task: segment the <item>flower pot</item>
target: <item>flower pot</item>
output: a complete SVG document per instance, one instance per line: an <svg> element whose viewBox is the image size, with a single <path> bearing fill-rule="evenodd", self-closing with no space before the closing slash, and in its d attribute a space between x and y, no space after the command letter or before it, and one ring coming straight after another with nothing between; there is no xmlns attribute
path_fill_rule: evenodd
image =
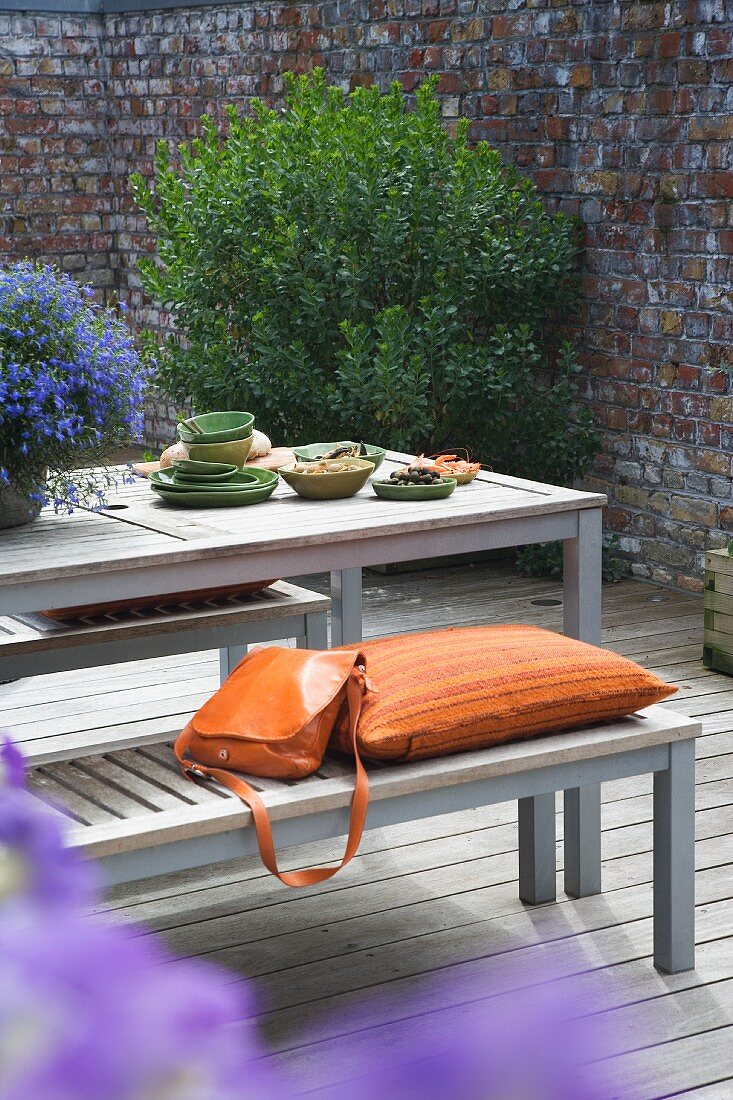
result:
<svg viewBox="0 0 733 1100"><path fill-rule="evenodd" d="M37 518L41 510L41 503L29 500L26 493L16 490L12 483L0 489L0 530L28 524Z"/></svg>

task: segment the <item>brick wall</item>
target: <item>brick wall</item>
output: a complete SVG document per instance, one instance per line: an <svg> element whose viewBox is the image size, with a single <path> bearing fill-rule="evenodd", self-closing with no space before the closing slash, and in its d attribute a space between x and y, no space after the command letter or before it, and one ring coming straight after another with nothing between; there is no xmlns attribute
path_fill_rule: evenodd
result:
<svg viewBox="0 0 733 1100"><path fill-rule="evenodd" d="M719 365L733 362L733 0L687 0L632 2L545 0L256 0L236 5L105 16L102 33L89 18L34 17L23 22L61 27L60 33L29 32L2 83L8 125L17 126L34 167L24 171L13 141L2 153L19 158L2 184L15 188L17 217L28 219L27 235L12 243L19 251L41 248L81 267L81 256L98 282L100 250L116 231L109 269L105 271L140 321L167 324L141 297L134 258L151 243L124 190L131 168L149 169L156 138L185 139L196 133L201 113L220 115L225 102L245 103L255 93L277 102L284 70L321 64L342 85L398 79L411 90L425 72L440 73L446 120L463 113L472 119L472 137L489 140L534 177L548 204L580 215L586 226L581 344L587 368L585 398L593 408L605 442L591 483L610 495L609 521L639 575L699 589L704 547L722 545L733 526L731 471L733 400ZM71 147L54 152L61 139L53 101L73 102ZM90 205L77 212L93 221L69 220L77 174ZM57 183L40 191L41 160L58 156ZM151 417L150 430L163 441L169 412L163 402Z"/></svg>
<svg viewBox="0 0 733 1100"><path fill-rule="evenodd" d="M0 252L4 257L29 255L47 257L71 274L85 278L103 293L115 283L116 254L111 181L111 150L106 124L108 110L102 17L44 14L0 14Z"/></svg>

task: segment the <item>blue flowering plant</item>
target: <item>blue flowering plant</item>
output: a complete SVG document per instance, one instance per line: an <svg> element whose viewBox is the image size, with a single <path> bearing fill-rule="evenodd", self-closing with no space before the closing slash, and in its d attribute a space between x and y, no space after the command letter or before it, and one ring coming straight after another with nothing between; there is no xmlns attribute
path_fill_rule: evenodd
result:
<svg viewBox="0 0 733 1100"><path fill-rule="evenodd" d="M105 488L115 481L111 472L91 473L91 468L103 464L113 449L141 436L142 408L148 373L141 363L128 328L116 310L96 305L89 290L49 265L25 260L0 268L0 493L8 486L28 500L30 512L48 502L60 509L103 504Z"/></svg>

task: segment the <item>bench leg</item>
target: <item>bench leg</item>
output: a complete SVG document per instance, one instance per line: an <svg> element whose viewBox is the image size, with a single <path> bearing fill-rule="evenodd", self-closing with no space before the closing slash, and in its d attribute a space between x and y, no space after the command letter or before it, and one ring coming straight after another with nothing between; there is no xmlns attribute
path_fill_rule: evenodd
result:
<svg viewBox="0 0 733 1100"><path fill-rule="evenodd" d="M576 898L601 893L601 787L595 784L587 787L569 789L564 792L564 888L567 894Z"/></svg>
<svg viewBox="0 0 733 1100"><path fill-rule="evenodd" d="M660 972L673 973L694 969L695 957L694 860L695 836L695 742L691 739L669 744L669 769L654 773L653 819L653 845L654 965Z"/></svg>
<svg viewBox="0 0 733 1100"><path fill-rule="evenodd" d="M223 683L238 664L248 652L248 646L246 645L233 646L219 649L220 683Z"/></svg>
<svg viewBox="0 0 733 1100"><path fill-rule="evenodd" d="M519 855L519 899L529 905L556 900L556 844L555 793L518 799Z"/></svg>
<svg viewBox="0 0 733 1100"><path fill-rule="evenodd" d="M362 571L360 567L331 572L331 646L338 646L362 642Z"/></svg>
<svg viewBox="0 0 733 1100"><path fill-rule="evenodd" d="M564 635L596 645L601 645L602 560L602 509L595 508L578 511L578 537L564 541L563 585ZM569 895L579 897L599 893L601 889L601 788L597 786L569 789L564 792L564 888Z"/></svg>
<svg viewBox="0 0 733 1100"><path fill-rule="evenodd" d="M305 634L297 639L298 648L325 650L328 646L328 632L327 615L324 611L305 614Z"/></svg>

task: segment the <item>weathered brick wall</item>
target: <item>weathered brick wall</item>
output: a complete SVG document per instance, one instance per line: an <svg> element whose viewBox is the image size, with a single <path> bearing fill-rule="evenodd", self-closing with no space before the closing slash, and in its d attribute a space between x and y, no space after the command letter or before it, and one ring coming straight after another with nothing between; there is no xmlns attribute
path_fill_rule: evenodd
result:
<svg viewBox="0 0 733 1100"><path fill-rule="evenodd" d="M46 14L0 14L0 253L4 258L28 255L49 258L66 271L84 278L103 293L115 283L116 254L110 169L111 161L106 121L108 105L103 44L104 27L102 17Z"/></svg>
<svg viewBox="0 0 733 1100"><path fill-rule="evenodd" d="M112 196L100 171L97 194L108 197L116 231L116 284L140 320L167 323L142 299L134 267L136 254L151 242L124 189L131 168L148 171L156 138L185 139L195 135L202 112L220 116L225 102L245 103L254 93L278 101L283 71L321 65L342 85L398 79L411 90L425 72L438 72L447 120L463 113L472 119L472 136L492 142L534 178L549 204L580 215L586 225L581 343L587 367L586 394L603 432L604 447L591 483L610 494L609 521L639 574L669 583L700 587L704 546L722 545L733 526L731 458L733 400L719 365L733 362L733 87L733 0L684 0L635 2L598 0L253 0L245 4L109 16L104 20ZM162 406L149 426L163 440L167 410ZM98 118L89 85L90 118Z"/></svg>

